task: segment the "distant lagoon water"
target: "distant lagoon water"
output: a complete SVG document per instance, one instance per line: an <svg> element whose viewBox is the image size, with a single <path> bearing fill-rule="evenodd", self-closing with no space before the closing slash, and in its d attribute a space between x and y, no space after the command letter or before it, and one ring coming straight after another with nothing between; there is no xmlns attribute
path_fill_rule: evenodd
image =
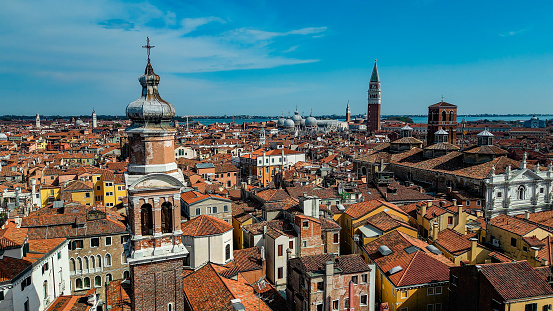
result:
<svg viewBox="0 0 553 311"><path fill-rule="evenodd" d="M481 120L498 121L524 121L529 120L532 116L524 115L495 116L466 116L458 115L458 122L460 122L463 118L467 121L477 121ZM197 119L193 120L205 125L209 125L215 123L228 123L232 122L232 117L227 119ZM273 118L267 118L263 119L261 118L259 119L235 119L236 123L240 124L244 123L261 122L277 120ZM416 117L411 117L415 123L427 123L427 116L418 116ZM543 115L537 117L541 120L546 120L553 119L553 115ZM336 120L344 121L346 119L340 118ZM182 121L181 124L185 124Z"/></svg>

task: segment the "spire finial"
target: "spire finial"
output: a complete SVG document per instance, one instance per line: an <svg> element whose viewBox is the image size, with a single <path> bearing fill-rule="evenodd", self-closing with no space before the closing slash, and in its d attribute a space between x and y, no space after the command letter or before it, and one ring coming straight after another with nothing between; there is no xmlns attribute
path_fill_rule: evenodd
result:
<svg viewBox="0 0 553 311"><path fill-rule="evenodd" d="M147 39L147 44L143 46L142 47L142 48L146 48L147 49L148 63L150 63L150 50L156 46L154 46L150 45L150 41L148 36Z"/></svg>
<svg viewBox="0 0 553 311"><path fill-rule="evenodd" d="M442 104L444 101L444 97L442 94L441 99Z"/></svg>
<svg viewBox="0 0 553 311"><path fill-rule="evenodd" d="M377 60L376 58L375 61L375 65L377 61Z"/></svg>

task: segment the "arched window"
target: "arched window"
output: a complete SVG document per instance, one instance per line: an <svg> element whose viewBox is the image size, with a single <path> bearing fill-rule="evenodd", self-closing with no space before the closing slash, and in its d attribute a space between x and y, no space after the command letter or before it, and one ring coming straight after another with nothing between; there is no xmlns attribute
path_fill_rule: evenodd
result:
<svg viewBox="0 0 553 311"><path fill-rule="evenodd" d="M84 288L86 288L86 289L90 288L90 279L89 277L85 277L84 280Z"/></svg>
<svg viewBox="0 0 553 311"><path fill-rule="evenodd" d="M107 274L105 277L106 282L111 282L112 280L113 279L111 274Z"/></svg>
<svg viewBox="0 0 553 311"><path fill-rule="evenodd" d="M74 259L72 258L70 258L70 274L74 274L76 270L76 264Z"/></svg>
<svg viewBox="0 0 553 311"><path fill-rule="evenodd" d="M524 186L520 186L517 191L517 198L520 200L524 200L525 198L525 188Z"/></svg>
<svg viewBox="0 0 553 311"><path fill-rule="evenodd" d="M82 280L79 278L78 277L75 281L75 286L76 290L79 290L83 288Z"/></svg>
<svg viewBox="0 0 553 311"><path fill-rule="evenodd" d="M230 244L227 244L225 248L225 255L226 261L230 260L231 251Z"/></svg>
<svg viewBox="0 0 553 311"><path fill-rule="evenodd" d="M450 111L449 116L449 121L453 121L454 119L454 115L453 111Z"/></svg>
<svg viewBox="0 0 553 311"><path fill-rule="evenodd" d="M94 255L90 257L90 269L95 270L96 266L95 261L95 257Z"/></svg>
<svg viewBox="0 0 553 311"><path fill-rule="evenodd" d="M99 255L97 255L98 270L99 269L103 268L102 267L102 257Z"/></svg>
<svg viewBox="0 0 553 311"><path fill-rule="evenodd" d="M442 121L447 121L447 115L445 111L442 111Z"/></svg>
<svg viewBox="0 0 553 311"><path fill-rule="evenodd" d="M152 205L147 203L142 205L141 210L141 234L144 235L152 235L153 233L153 218Z"/></svg>
<svg viewBox="0 0 553 311"><path fill-rule="evenodd" d="M121 262L122 264L126 264L127 262L127 257L125 252L122 252L121 257Z"/></svg>
<svg viewBox="0 0 553 311"><path fill-rule="evenodd" d="M102 285L102 280L101 276L95 276L94 281L95 287L101 287Z"/></svg>
<svg viewBox="0 0 553 311"><path fill-rule="evenodd" d="M87 270L89 269L89 262L88 257L85 256L83 259L84 259L84 269Z"/></svg>
<svg viewBox="0 0 553 311"><path fill-rule="evenodd" d="M80 257L78 258L77 259L77 272L81 272L83 267L82 263L82 259Z"/></svg>
<svg viewBox="0 0 553 311"><path fill-rule="evenodd" d="M130 272L128 271L124 271L123 274L123 279L130 279Z"/></svg>
<svg viewBox="0 0 553 311"><path fill-rule="evenodd" d="M164 202L161 206L161 225L162 233L171 233L172 231L172 204L169 202Z"/></svg>
<svg viewBox="0 0 553 311"><path fill-rule="evenodd" d="M173 311L173 304L172 303L168 303L167 310L168 311Z"/></svg>
<svg viewBox="0 0 553 311"><path fill-rule="evenodd" d="M105 262L104 266L106 267L110 267L112 265L112 261L111 256L110 254L106 254L105 257Z"/></svg>

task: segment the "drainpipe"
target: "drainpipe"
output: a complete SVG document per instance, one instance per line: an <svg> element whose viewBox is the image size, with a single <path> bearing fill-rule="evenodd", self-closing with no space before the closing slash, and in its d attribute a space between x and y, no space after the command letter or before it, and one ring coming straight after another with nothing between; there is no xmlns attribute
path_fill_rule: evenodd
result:
<svg viewBox="0 0 553 311"><path fill-rule="evenodd" d="M349 301L349 306L348 311L352 311L355 309L351 306L353 305L354 291L354 285L352 281L350 281L349 284L349 289L348 293Z"/></svg>

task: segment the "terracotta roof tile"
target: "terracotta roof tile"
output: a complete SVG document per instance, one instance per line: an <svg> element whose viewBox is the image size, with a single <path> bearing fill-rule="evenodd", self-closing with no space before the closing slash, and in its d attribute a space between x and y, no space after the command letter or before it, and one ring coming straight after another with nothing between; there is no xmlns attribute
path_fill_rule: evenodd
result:
<svg viewBox="0 0 553 311"><path fill-rule="evenodd" d="M203 236L210 235L221 234L228 231L233 229L232 225L220 219L207 215L201 215L193 219L182 224L182 229L183 235L188 236Z"/></svg>

